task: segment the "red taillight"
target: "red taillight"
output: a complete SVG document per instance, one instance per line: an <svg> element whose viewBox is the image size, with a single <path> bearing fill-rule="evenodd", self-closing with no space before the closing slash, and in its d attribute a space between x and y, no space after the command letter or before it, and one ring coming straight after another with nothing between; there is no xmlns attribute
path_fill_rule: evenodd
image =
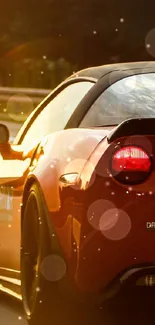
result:
<svg viewBox="0 0 155 325"><path fill-rule="evenodd" d="M149 155L142 149L138 147L134 146L127 146L120 149L116 152L114 154L112 158L111 170L114 177L121 182L131 184L138 183L144 181L148 176L151 169L151 161Z"/></svg>
<svg viewBox="0 0 155 325"><path fill-rule="evenodd" d="M132 171L147 172L149 171L151 166L151 162L149 157L147 153L140 148L132 146L130 146L122 148L115 153L112 160L112 169L117 172L128 171Z"/></svg>

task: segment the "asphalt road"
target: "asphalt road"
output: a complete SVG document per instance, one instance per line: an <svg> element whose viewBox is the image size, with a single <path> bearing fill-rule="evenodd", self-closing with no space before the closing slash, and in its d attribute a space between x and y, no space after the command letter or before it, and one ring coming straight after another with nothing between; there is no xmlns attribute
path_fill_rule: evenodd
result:
<svg viewBox="0 0 155 325"><path fill-rule="evenodd" d="M27 323L25 319L24 320L24 316L21 303L15 300L10 297L5 296L4 294L0 294L0 325L27 325Z"/></svg>
<svg viewBox="0 0 155 325"><path fill-rule="evenodd" d="M130 295L118 296L109 303L105 303L101 310L102 317L98 323L97 318L93 321L93 325L155 325L155 296L154 291L148 292L142 289L137 296L133 291ZM13 299L6 296L0 293L0 325L28 325L24 317L21 304L17 302ZM62 317L62 324L53 324L51 319L51 325L63 325L63 314ZM78 325L86 325L85 321Z"/></svg>

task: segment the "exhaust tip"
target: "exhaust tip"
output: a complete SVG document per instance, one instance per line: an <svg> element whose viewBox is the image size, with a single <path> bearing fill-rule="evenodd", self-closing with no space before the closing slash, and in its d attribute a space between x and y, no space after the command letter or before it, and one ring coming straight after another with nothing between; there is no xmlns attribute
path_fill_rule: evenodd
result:
<svg viewBox="0 0 155 325"><path fill-rule="evenodd" d="M146 275L144 276L139 278L136 282L136 286L152 287L154 287L155 285L155 275Z"/></svg>

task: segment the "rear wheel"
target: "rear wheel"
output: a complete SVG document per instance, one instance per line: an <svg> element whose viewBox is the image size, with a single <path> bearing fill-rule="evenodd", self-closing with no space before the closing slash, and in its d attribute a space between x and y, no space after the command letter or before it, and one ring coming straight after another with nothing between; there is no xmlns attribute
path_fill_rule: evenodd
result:
<svg viewBox="0 0 155 325"><path fill-rule="evenodd" d="M22 289L23 303L25 312L30 325L55 324L59 324L63 319L63 323L68 325L71 314L71 306L68 305L67 300L67 296L65 297L67 286L66 264L59 250L59 246L55 234L52 237L52 246L47 223L47 215L46 206L43 198L36 184L35 184L30 188L23 216L22 230L21 249L21 269Z"/></svg>
<svg viewBox="0 0 155 325"><path fill-rule="evenodd" d="M88 306L72 288L67 275L66 265L56 236L53 230L50 232L47 224L48 216L46 205L37 185L33 184L29 191L23 215L21 242L21 271L22 293L24 308L29 325L49 325L54 324L58 325L63 323L65 325L77 325L81 324L90 325L100 325L102 320L101 311L99 308L93 308L93 306Z"/></svg>

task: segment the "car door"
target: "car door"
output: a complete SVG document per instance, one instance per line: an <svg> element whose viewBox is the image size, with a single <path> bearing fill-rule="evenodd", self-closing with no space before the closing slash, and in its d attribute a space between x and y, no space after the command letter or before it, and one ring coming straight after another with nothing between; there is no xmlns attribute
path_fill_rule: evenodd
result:
<svg viewBox="0 0 155 325"><path fill-rule="evenodd" d="M20 144L24 153L23 160L18 163L16 161L16 167L21 174L13 181L15 170L15 162L14 167L11 161L4 161L6 168L6 179L0 172L0 274L4 269L13 270L18 272L20 268L20 207L24 185L30 162L30 157L26 156L28 152L35 152L33 150L40 141L48 134L59 131L65 128L66 125L80 102L87 93L95 84L91 81L83 81L71 83L61 90L59 92L50 102L49 98L46 106L46 102L35 111L25 123L16 138L14 144L18 145Z"/></svg>
<svg viewBox="0 0 155 325"><path fill-rule="evenodd" d="M19 269L19 258L20 236L20 216L22 197L23 186L25 177L24 174L27 174L31 158L26 158L22 160L14 159L1 160L0 163L0 267L8 269Z"/></svg>

